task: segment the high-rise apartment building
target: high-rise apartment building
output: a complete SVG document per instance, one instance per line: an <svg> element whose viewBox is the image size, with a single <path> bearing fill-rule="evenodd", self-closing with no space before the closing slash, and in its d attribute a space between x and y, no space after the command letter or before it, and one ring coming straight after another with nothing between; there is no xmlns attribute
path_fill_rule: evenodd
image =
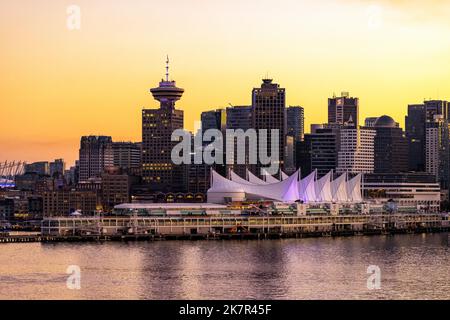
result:
<svg viewBox="0 0 450 320"><path fill-rule="evenodd" d="M79 182L87 181L90 178L96 177L100 176L103 171L114 164L112 142L112 138L109 136L83 136L81 139L79 153Z"/></svg>
<svg viewBox="0 0 450 320"><path fill-rule="evenodd" d="M176 81L169 81L169 67L167 60L166 73L166 79L160 82L158 87L150 90L154 98L161 103L159 109L144 109L142 112L142 178L144 183L149 186L152 192L162 191L164 192L173 191L175 192L184 190L184 171L182 166L178 166L173 163L171 157L171 153L174 146L180 142L171 140L172 133L178 129L183 129L184 119L183 111L175 108L175 103L182 97L184 90L176 86Z"/></svg>
<svg viewBox="0 0 450 320"><path fill-rule="evenodd" d="M359 126L359 98L350 97L349 93L343 92L340 97L334 97L328 99L328 124L337 124L349 126Z"/></svg>
<svg viewBox="0 0 450 320"><path fill-rule="evenodd" d="M257 154L260 155L260 150L266 150L266 155L272 156L272 163L277 163L282 170L285 166L286 140L286 129L287 125L286 112L286 96L285 89L280 87L277 83L273 83L272 79L264 79L260 88L254 88L252 94L252 104L253 126L257 131L267 129L267 143L261 143L262 134L258 131L258 141ZM258 175L261 175L261 168L269 166L261 164L258 156L258 164L254 168L253 172ZM277 130L279 138L274 141L275 145L272 147L272 130ZM275 159L271 153L272 148L278 149L278 159Z"/></svg>
<svg viewBox="0 0 450 320"><path fill-rule="evenodd" d="M358 127L344 127L340 129L340 148L338 154L338 165L336 171L340 173L346 172L351 173L374 173L374 143L376 132L371 128L362 127L356 126Z"/></svg>

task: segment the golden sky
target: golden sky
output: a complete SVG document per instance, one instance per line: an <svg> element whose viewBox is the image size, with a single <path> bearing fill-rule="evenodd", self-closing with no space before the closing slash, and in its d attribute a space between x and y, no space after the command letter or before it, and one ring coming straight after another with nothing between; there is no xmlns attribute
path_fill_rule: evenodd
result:
<svg viewBox="0 0 450 320"><path fill-rule="evenodd" d="M327 99L335 92L347 91L360 98L361 118L389 114L403 125L407 104L420 102L427 98L450 99L450 1L281 0L174 0L168 1L128 0L0 0L0 160L49 160L62 157L71 165L77 157L80 135L111 135L115 141L141 139L141 109L157 107L148 90L163 77L165 56L171 56L171 77L186 91L178 106L185 111L185 127L191 130L202 111L225 106L250 104L252 88L260 85L261 78L267 73L286 89L288 105L304 105L307 124L326 122ZM81 30L67 29L67 7L74 4L81 8Z"/></svg>

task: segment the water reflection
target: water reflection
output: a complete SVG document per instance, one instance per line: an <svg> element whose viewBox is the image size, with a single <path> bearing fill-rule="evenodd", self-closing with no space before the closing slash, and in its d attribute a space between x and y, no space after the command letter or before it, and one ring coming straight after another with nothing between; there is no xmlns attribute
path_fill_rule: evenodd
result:
<svg viewBox="0 0 450 320"><path fill-rule="evenodd" d="M0 298L5 299L237 299L422 299L450 298L450 270L449 239L447 234L410 235L342 238L322 238L262 241L213 241L185 242L169 241L142 243L70 244L17 244L3 245L0 254ZM69 265L79 265L82 271L81 290L69 290L66 286L66 270ZM367 290L367 268L371 264L381 268L381 290Z"/></svg>

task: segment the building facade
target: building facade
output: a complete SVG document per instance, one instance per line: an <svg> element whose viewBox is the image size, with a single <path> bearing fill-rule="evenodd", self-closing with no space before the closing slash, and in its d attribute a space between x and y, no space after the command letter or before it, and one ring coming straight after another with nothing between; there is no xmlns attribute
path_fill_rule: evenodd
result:
<svg viewBox="0 0 450 320"><path fill-rule="evenodd" d="M357 126L359 125L359 98L350 97L349 93L343 92L340 97L334 97L328 99L328 124L338 124L348 126L350 125Z"/></svg>
<svg viewBox="0 0 450 320"><path fill-rule="evenodd" d="M326 125L313 125L310 134L306 134L304 140L298 149L297 160L297 167L301 168L302 177L308 175L315 170L317 170L317 175L319 178L325 175L329 172L336 169L338 161L338 154L340 142L340 131L338 127L334 128Z"/></svg>
<svg viewBox="0 0 450 320"><path fill-rule="evenodd" d="M450 140L449 131L449 122L441 115L436 115L433 122L426 122L426 153L425 155L426 171L434 176L440 183L442 189L448 190L449 186L449 168L450 164L449 157L450 157L449 150L449 138Z"/></svg>
<svg viewBox="0 0 450 320"><path fill-rule="evenodd" d="M414 105L408 105L408 113L405 119L405 130L406 136L408 143L408 165L410 171L419 172L425 172L425 137L426 139L425 128L426 119L425 106L422 104L418 104Z"/></svg>
<svg viewBox="0 0 450 320"><path fill-rule="evenodd" d="M267 157L272 155L270 153L273 148L278 150L278 159L272 159L272 163L277 163L281 169L285 169L286 137L286 129L287 125L286 112L286 96L285 89L274 83L272 79L264 79L260 88L254 88L252 92L252 104L253 128L257 130L258 134L258 145L257 149L258 159L258 163L254 166L252 172L261 177L261 168L269 166L260 164L259 158L260 152L265 149ZM261 143L261 134L258 130L267 130L267 144ZM274 140L274 146L272 146L272 130L278 131L278 139Z"/></svg>
<svg viewBox="0 0 450 320"><path fill-rule="evenodd" d="M348 173L374 173L374 142L376 133L373 128L359 127L343 127L340 131L340 146L338 154L338 165L336 171L339 173L349 172Z"/></svg>
<svg viewBox="0 0 450 320"><path fill-rule="evenodd" d="M393 173L408 172L408 142L403 131L395 121L390 116L382 116L378 118L373 127L376 132L374 145L375 159L374 173Z"/></svg>
<svg viewBox="0 0 450 320"><path fill-rule="evenodd" d="M439 212L440 208L441 198L439 183L437 183L434 176L426 173L394 173L389 174L364 174L363 192L364 197L367 201L383 203L391 201L400 206L411 207L417 207L419 210L429 212Z"/></svg>
<svg viewBox="0 0 450 320"><path fill-rule="evenodd" d="M114 162L112 144L112 138L109 136L83 136L80 143L79 158L79 181L85 181L91 178L100 176L105 169L113 165Z"/></svg>
<svg viewBox="0 0 450 320"><path fill-rule="evenodd" d="M127 170L136 172L136 170L141 168L141 152L142 154L141 147L143 145L139 142L113 142L112 149L113 147L113 162L114 166L124 170Z"/></svg>
<svg viewBox="0 0 450 320"><path fill-rule="evenodd" d="M44 216L60 216L69 215L74 212L78 211L85 215L93 215L102 206L99 206L99 196L97 192L93 191L58 190L60 191L46 192L42 194L43 202L43 210Z"/></svg>

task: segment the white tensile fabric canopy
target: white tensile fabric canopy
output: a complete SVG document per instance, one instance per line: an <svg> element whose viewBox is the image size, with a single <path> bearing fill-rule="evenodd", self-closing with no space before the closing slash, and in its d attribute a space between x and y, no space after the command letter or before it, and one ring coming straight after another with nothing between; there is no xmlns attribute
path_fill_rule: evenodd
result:
<svg viewBox="0 0 450 320"><path fill-rule="evenodd" d="M361 186L362 176L363 175L359 174L358 175L354 177L354 178L347 182L347 194L349 201L354 202L362 202L363 198L361 192Z"/></svg>
<svg viewBox="0 0 450 320"><path fill-rule="evenodd" d="M248 181L241 177L233 171L231 169L230 173L230 177L233 182L235 182L243 184L254 185L254 184Z"/></svg>
<svg viewBox="0 0 450 320"><path fill-rule="evenodd" d="M317 200L315 189L316 177L316 170L309 175L301 180L299 186L299 190L300 200L301 200L306 203L312 202L316 202Z"/></svg>
<svg viewBox="0 0 450 320"><path fill-rule="evenodd" d="M344 202L348 202L347 187L347 183L346 178L347 174L345 173L339 177L333 181L332 180L331 186L333 201L334 202L340 203Z"/></svg>
<svg viewBox="0 0 450 320"><path fill-rule="evenodd" d="M247 171L248 181L253 184L258 185L265 185L269 184L269 183L259 178L250 171L247 168Z"/></svg>
<svg viewBox="0 0 450 320"><path fill-rule="evenodd" d="M265 182L270 183L276 183L280 182L280 180L271 175L266 171L264 169L264 177L263 175Z"/></svg>
<svg viewBox="0 0 450 320"><path fill-rule="evenodd" d="M225 178L216 172L217 171L211 170L212 180L211 187L208 191L208 194L219 193L230 193L243 192L248 196L255 198L268 199L284 202L293 202L297 201L299 197L298 192L298 171L287 180L274 184L258 185L254 185L239 183Z"/></svg>
<svg viewBox="0 0 450 320"><path fill-rule="evenodd" d="M275 183L270 183L260 179L248 171L249 181L241 177L234 172L230 170L230 179L221 176L216 171L212 170L211 175L211 187L208 191L208 199L210 198L221 203L227 198L265 199L286 202L292 202L300 200L305 203L358 203L363 201L361 189L362 179L362 175L358 174L353 178L347 181L347 174L345 173L332 181L333 175L331 171L321 178L317 180L317 172L315 171L303 179L299 180L299 171L286 179Z"/></svg>
<svg viewBox="0 0 450 320"><path fill-rule="evenodd" d="M282 180L285 180L289 178L289 175L288 175L282 171L281 172L281 176Z"/></svg>
<svg viewBox="0 0 450 320"><path fill-rule="evenodd" d="M328 173L320 179L316 181L316 195L318 202L332 202L333 200L332 191L331 189L332 171Z"/></svg>

